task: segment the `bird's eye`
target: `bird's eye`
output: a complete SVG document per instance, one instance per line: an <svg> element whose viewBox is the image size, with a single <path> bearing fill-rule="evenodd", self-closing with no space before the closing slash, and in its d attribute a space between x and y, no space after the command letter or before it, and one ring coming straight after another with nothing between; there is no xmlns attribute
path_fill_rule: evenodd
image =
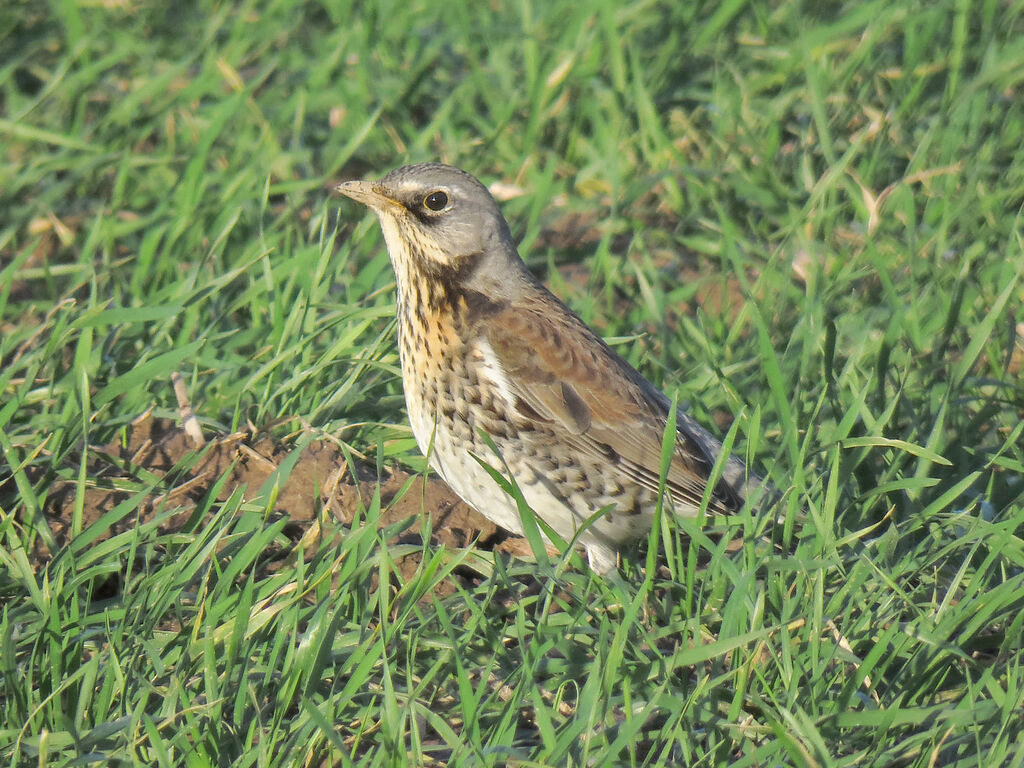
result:
<svg viewBox="0 0 1024 768"><path fill-rule="evenodd" d="M442 191L435 191L424 197L423 205L428 209L435 212L441 211L448 205L449 199L446 193Z"/></svg>

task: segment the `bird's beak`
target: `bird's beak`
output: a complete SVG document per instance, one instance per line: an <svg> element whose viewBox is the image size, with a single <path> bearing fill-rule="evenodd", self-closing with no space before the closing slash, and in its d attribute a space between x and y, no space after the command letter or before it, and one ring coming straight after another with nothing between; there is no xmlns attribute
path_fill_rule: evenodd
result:
<svg viewBox="0 0 1024 768"><path fill-rule="evenodd" d="M388 194L386 188L378 182L353 180L337 184L333 189L337 192L376 210L381 210L396 204L395 200Z"/></svg>

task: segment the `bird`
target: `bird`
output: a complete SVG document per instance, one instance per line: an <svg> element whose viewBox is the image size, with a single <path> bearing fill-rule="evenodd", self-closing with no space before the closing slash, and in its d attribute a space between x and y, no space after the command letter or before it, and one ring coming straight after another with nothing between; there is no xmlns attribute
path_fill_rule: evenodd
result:
<svg viewBox="0 0 1024 768"><path fill-rule="evenodd" d="M486 468L511 475L531 510L564 540L583 546L590 569L601 575L614 570L629 543L649 534L659 498L663 438L672 403L669 398L619 355L531 273L520 256L505 218L486 186L469 173L447 164L425 163L399 167L377 180L349 180L336 185L333 190L370 208L378 218L396 280L397 335L402 380L409 421L417 443L432 469L467 503L503 529L522 536L524 527L518 504ZM663 486L674 515L697 517L722 444L681 408L676 414L675 443ZM708 513L734 513L761 481L733 454L725 459L706 508Z"/></svg>

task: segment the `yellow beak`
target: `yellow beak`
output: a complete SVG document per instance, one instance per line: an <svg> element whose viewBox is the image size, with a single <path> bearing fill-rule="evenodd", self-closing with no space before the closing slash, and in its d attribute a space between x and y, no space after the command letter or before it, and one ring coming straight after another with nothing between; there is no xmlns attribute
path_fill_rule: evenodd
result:
<svg viewBox="0 0 1024 768"><path fill-rule="evenodd" d="M378 182L353 180L337 184L333 189L337 192L374 209L379 210L394 206L398 204L388 193L387 189Z"/></svg>

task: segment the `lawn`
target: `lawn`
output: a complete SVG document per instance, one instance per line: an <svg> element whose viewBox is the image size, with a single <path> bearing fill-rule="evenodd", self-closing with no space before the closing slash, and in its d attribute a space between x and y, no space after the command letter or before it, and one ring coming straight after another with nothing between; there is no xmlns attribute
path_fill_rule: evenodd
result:
<svg viewBox="0 0 1024 768"><path fill-rule="evenodd" d="M818 3L568 2L248 2L239 4L13 0L0 13L0 762L8 765L281 766L365 765L1024 766L1024 53L1022 0ZM712 533L665 517L609 577L593 576L573 553L533 560L429 477L405 419L394 333L394 280L375 218L327 186L426 159L455 163L491 184L529 266L630 362L716 432L783 494L773 509L747 509Z"/></svg>

